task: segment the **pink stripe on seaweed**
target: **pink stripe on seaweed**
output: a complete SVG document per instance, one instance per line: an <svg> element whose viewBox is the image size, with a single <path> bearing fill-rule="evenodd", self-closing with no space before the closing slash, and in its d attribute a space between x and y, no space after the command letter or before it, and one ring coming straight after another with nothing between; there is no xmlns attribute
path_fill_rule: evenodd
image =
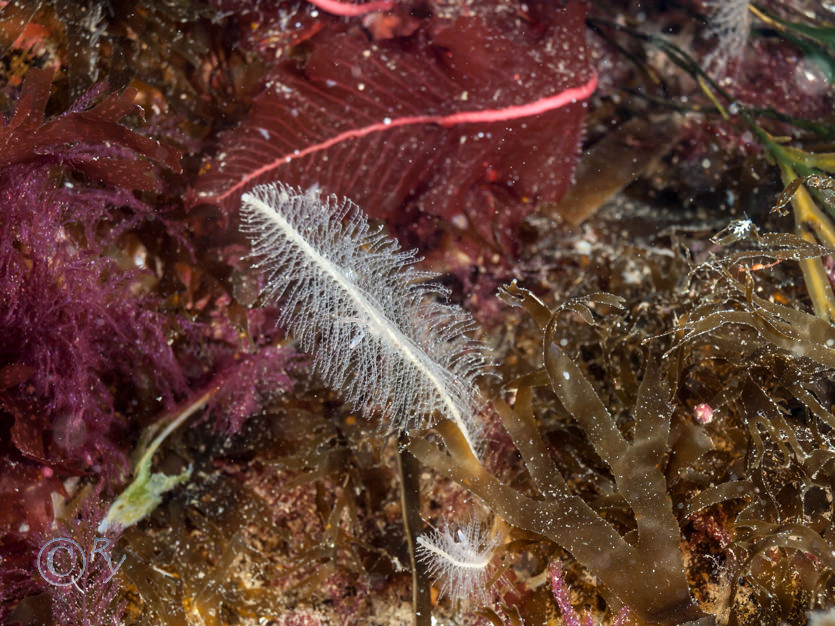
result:
<svg viewBox="0 0 835 626"><path fill-rule="evenodd" d="M285 164L313 153L327 149L343 141L402 126L421 124L435 124L445 127L450 127L458 124L499 122L537 115L586 99L593 94L597 86L597 75L595 74L584 84L530 103L498 109L491 109L461 112L443 116L437 115L411 116L388 120L360 128L343 132L327 140L278 158L251 172L221 195L213 197L220 204L246 187L250 182Z"/></svg>
<svg viewBox="0 0 835 626"><path fill-rule="evenodd" d="M372 12L389 10L395 3L388 0L383 0L371 2L364 4L353 4L337 0L308 0L311 4L324 11L333 15L353 17L363 15Z"/></svg>

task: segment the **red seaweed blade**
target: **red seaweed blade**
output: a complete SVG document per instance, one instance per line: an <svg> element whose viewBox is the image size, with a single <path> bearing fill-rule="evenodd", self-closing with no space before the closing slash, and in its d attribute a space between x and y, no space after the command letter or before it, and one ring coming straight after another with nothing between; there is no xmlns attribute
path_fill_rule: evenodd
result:
<svg viewBox="0 0 835 626"><path fill-rule="evenodd" d="M311 49L302 66L295 60L284 61L270 75L246 122L221 137L218 155L205 165L191 202L208 201L234 211L241 194L256 184L276 180L304 187L316 185L332 193L349 196L373 216L393 218L406 202L415 202L420 210L448 221L463 215L491 240L496 229L506 233L536 206L536 200L558 201L570 183L584 119L584 101L597 84L584 52L584 3L570 2L563 8L546 8L536 20L498 12L490 21L481 16L459 17L454 20L429 19L415 36L374 43L356 27L345 32L322 31L309 42ZM493 198L498 195L509 209L496 216Z"/></svg>
<svg viewBox="0 0 835 626"><path fill-rule="evenodd" d="M0 125L0 168L35 159L45 155L62 153L67 145L97 146L92 150L98 153L99 159L72 159L74 167L97 181L121 186L128 189L153 190L159 184L150 160L166 166L176 172L180 171L179 155L178 151L139 134L120 124L120 120L137 108L134 102L136 90L130 87L119 94L111 94L90 110L71 110L51 120L44 119L54 71L37 69L29 72L23 84L15 113L8 122Z"/></svg>

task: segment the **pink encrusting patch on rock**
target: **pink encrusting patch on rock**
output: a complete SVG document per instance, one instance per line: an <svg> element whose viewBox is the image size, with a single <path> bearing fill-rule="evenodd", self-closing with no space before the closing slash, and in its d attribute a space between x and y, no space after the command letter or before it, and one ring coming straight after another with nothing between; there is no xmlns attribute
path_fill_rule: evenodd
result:
<svg viewBox="0 0 835 626"><path fill-rule="evenodd" d="M835 96L830 88L824 71L819 63L789 43L755 40L750 43L750 49L736 69L736 79L726 87L731 95L741 103L753 107L773 108L786 114L809 119L821 119L831 114L835 105Z"/></svg>
<svg viewBox="0 0 835 626"><path fill-rule="evenodd" d="M712 422L713 420L714 412L711 406L706 403L702 403L695 406L693 410L693 419L700 424L704 425Z"/></svg>

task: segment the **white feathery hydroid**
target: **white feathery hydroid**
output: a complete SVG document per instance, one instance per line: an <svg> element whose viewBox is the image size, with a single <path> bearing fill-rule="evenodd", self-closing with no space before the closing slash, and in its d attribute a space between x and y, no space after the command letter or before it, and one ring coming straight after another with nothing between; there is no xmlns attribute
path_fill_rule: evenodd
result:
<svg viewBox="0 0 835 626"><path fill-rule="evenodd" d="M470 604L484 603L490 594L487 584L495 569L492 564L495 549L503 542L501 533L491 533L489 528L484 528L477 519L473 518L462 528L452 528L446 525L418 537L416 552L417 559L426 564L428 575L440 582L439 595L461 599Z"/></svg>
<svg viewBox="0 0 835 626"><path fill-rule="evenodd" d="M705 3L709 11L708 34L716 38L716 46L706 59L706 65L713 78L718 80L725 76L729 63L739 60L743 57L749 38L749 33L751 25L751 14L748 0L709 0Z"/></svg>
<svg viewBox="0 0 835 626"><path fill-rule="evenodd" d="M484 346L465 335L475 326L470 315L458 307L437 302L449 292L430 281L435 275L415 269L416 251L402 251L397 241L377 229L372 229L359 208L349 200L321 195L315 188L305 192L280 183L259 186L242 196L241 229L251 240L254 255L267 274L264 294L268 300L282 303L280 322L294 334L303 350L314 354L314 366L327 384L344 390L350 403L368 417L379 411L387 431L425 426L436 414L455 422L476 454L480 435L476 415L481 404L473 380L485 368Z"/></svg>

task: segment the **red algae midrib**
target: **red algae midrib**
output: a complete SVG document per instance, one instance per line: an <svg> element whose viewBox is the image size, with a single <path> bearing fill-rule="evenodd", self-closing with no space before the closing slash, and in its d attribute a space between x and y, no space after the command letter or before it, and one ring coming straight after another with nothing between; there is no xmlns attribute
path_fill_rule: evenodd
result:
<svg viewBox="0 0 835 626"><path fill-rule="evenodd" d="M390 9L394 6L394 2L390 0L383 0L375 1L364 4L352 4L339 0L308 0L311 4L324 11L334 15L350 17L354 17L364 15L371 12L385 11Z"/></svg>

